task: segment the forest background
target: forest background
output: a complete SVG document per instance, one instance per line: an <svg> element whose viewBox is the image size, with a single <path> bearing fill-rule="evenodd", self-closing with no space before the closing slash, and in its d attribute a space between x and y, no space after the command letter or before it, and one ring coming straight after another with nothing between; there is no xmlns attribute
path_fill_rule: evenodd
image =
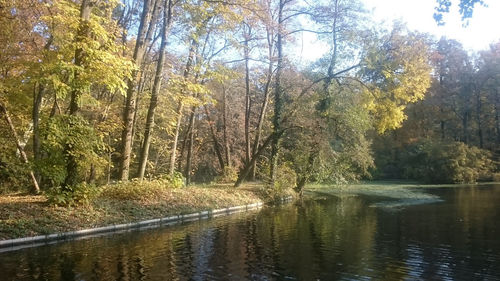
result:
<svg viewBox="0 0 500 281"><path fill-rule="evenodd" d="M159 181L168 187L179 187L196 182L225 182L238 186L245 180L260 180L274 192L293 187L300 192L307 182L344 183L366 178L403 178L436 183L472 182L497 179L500 150L500 42L492 43L489 49L468 53L459 42L413 31L396 21L388 30L374 24L361 2L342 0L300 1L288 0L146 0L142 1L94 0L21 1L0 0L0 188L3 193L22 191L45 192L54 198L74 197L103 184L151 181ZM321 59L303 66L297 53L298 34L315 33L329 49ZM445 10L447 1L437 1L436 21ZM468 17L471 11L463 0L463 16Z"/></svg>

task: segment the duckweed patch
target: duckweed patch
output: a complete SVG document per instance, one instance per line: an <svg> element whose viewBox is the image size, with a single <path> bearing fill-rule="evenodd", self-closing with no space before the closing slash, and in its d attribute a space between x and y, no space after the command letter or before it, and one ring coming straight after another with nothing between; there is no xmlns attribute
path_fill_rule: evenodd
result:
<svg viewBox="0 0 500 281"><path fill-rule="evenodd" d="M379 183L355 184L338 186L326 185L312 185L307 187L307 191L315 193L319 193L333 195L339 197L363 195L381 198L381 201L371 204L370 207L381 208L392 211L415 205L428 204L442 202L443 200L438 196L432 194L426 193L422 187L427 187L421 185L409 183L402 184L398 183L386 183L383 182ZM431 186L435 188L439 186Z"/></svg>

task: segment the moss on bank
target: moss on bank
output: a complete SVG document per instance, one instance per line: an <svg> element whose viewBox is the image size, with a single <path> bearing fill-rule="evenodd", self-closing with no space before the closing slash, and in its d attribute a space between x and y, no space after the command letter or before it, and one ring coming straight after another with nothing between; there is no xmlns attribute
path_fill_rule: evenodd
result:
<svg viewBox="0 0 500 281"><path fill-rule="evenodd" d="M246 185L236 189L229 185L195 186L175 189L153 186L147 182L141 184L131 193L113 186L104 187L98 196L86 204L69 207L62 207L51 205L44 196L28 196L24 195L6 196L0 196L0 240L69 231L144 220L174 215L255 203L263 200L260 185Z"/></svg>

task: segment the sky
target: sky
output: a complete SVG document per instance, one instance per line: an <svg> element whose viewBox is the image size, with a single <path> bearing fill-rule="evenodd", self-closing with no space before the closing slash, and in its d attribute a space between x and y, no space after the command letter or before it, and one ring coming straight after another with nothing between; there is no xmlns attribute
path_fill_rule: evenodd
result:
<svg viewBox="0 0 500 281"><path fill-rule="evenodd" d="M500 40L500 0L486 0L488 7L483 7L476 4L472 19L470 19L468 27L463 27L460 16L458 12L458 0L454 0L449 14L444 17L446 25L438 27L433 18L434 8L436 5L436 0L363 0L368 10L371 10L376 21L389 20L389 24L394 19L401 19L406 22L409 28L433 34L438 37L445 36L450 39L455 39L462 43L465 49L470 50L480 50L489 48L489 44Z"/></svg>
<svg viewBox="0 0 500 281"><path fill-rule="evenodd" d="M438 26L433 18L434 8L436 5L436 0L362 0L375 21L390 28L394 20L400 20L406 23L410 30L416 30L434 35L438 38L445 36L449 39L454 39L462 43L465 49L469 51L476 51L488 49L490 44L496 42L500 41L500 0L484 0L488 7L484 7L477 5L474 10L473 17L469 19L469 23L465 28L458 11L458 4L459 0L452 0L452 6L449 13L444 16L445 26ZM303 33L302 54L302 59L306 61L314 61L329 49L316 40L312 34Z"/></svg>

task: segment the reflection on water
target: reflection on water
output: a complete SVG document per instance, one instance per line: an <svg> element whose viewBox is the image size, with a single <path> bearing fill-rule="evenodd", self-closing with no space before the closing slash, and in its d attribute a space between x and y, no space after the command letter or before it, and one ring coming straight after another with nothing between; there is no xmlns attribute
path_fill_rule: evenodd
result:
<svg viewBox="0 0 500 281"><path fill-rule="evenodd" d="M444 202L407 207L395 213L368 206L385 199L365 196L336 197L324 195L277 208L266 208L258 212L190 223L177 226L118 234L8 252L0 253L0 280L243 280L366 280L500 280L500 186L430 189L426 191L442 198Z"/></svg>

